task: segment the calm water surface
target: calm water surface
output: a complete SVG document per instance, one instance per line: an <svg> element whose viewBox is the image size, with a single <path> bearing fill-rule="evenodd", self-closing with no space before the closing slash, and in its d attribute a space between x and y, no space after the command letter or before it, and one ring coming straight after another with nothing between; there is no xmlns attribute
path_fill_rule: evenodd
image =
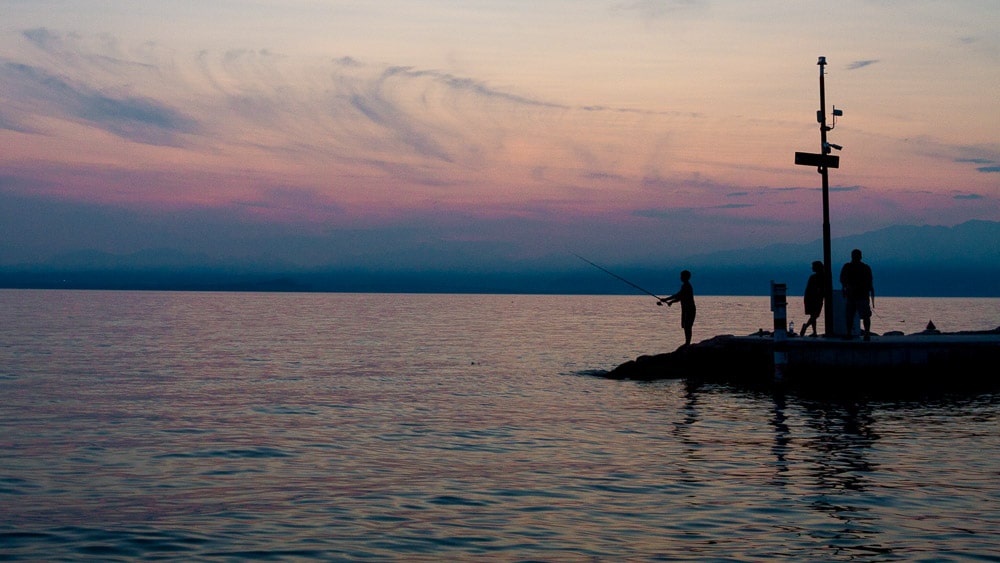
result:
<svg viewBox="0 0 1000 563"><path fill-rule="evenodd" d="M671 381L640 384L592 377L638 355L672 350L682 342L677 313L643 297L0 291L0 560L326 560L675 561L708 560L891 561L1000 561L1000 394L958 395L903 402L838 402ZM987 329L1000 325L998 299L886 299L879 301L874 330L918 331L931 319L942 330ZM741 334L772 326L767 298L700 297L696 340L723 333Z"/></svg>

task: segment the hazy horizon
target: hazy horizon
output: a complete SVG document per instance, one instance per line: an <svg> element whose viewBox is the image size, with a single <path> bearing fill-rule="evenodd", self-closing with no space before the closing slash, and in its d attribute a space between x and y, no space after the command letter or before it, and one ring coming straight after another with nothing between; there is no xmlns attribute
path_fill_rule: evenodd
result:
<svg viewBox="0 0 1000 563"><path fill-rule="evenodd" d="M802 244L785 243L681 258L670 263L643 264L612 262L597 264L575 252L564 251L544 262L484 264L445 268L371 267L362 265L302 268L281 264L244 264L207 261L204 256L184 254L170 249L149 250L129 255L113 255L90 250L67 254L34 264L0 265L0 287L42 288L278 291L596 294L673 293L681 269L691 269L700 294L727 295L767 295L771 281L786 284L791 295L800 293L811 271L811 261L822 258L822 242L818 240ZM972 221L952 228L899 226L832 241L833 282L837 288L837 272L852 248L865 248L865 258L874 268L877 293L883 296L933 296L1000 297L1000 247L980 244L984 240L1000 240L1000 222Z"/></svg>

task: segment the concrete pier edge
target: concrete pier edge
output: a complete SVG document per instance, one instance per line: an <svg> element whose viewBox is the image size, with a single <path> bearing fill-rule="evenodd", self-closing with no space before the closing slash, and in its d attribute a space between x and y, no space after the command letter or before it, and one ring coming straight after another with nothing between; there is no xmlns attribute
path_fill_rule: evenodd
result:
<svg viewBox="0 0 1000 563"><path fill-rule="evenodd" d="M928 331L907 335L897 333L873 336L870 342L858 339L795 337L784 340L785 360L780 380L775 380L774 339L771 333L763 332L746 336L721 335L666 353L643 356L621 364L605 374L606 378L642 381L683 378L692 381L713 381L772 386L782 386L840 391L889 391L967 389L1000 389L1000 327L994 330L947 333Z"/></svg>

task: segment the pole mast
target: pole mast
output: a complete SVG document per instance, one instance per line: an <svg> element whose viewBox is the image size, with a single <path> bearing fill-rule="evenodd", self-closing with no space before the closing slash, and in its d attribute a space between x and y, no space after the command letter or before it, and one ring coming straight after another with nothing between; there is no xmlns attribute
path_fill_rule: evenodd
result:
<svg viewBox="0 0 1000 563"><path fill-rule="evenodd" d="M817 153L795 152L795 164L816 167L822 178L823 232L824 295L824 310L825 336L830 337L836 334L832 307L833 297L831 251L830 208L829 210L829 168L839 168L839 156L831 155L831 150L842 150L842 146L827 142L827 133L835 128L837 117L843 115L843 111L832 106L833 123L827 126L825 90L825 75L826 57L820 56L817 63L820 68L819 78L820 108L817 112L817 120L820 126L821 140L821 151Z"/></svg>
<svg viewBox="0 0 1000 563"><path fill-rule="evenodd" d="M831 245L831 232L829 202L829 179L827 162L824 157L818 170L822 177L823 233L823 253L825 282L824 287L824 335L831 338L834 334L834 316L832 308L833 297ZM821 154L825 156L830 153L830 147L827 140L827 133L830 129L826 123L825 86L825 70L826 60L825 56L820 56L817 63L820 69L819 76L820 108L817 117L820 124L821 140Z"/></svg>

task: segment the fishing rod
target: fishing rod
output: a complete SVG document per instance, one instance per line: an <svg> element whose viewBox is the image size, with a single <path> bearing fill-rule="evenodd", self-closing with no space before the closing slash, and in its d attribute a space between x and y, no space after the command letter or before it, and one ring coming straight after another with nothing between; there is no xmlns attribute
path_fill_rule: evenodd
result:
<svg viewBox="0 0 1000 563"><path fill-rule="evenodd" d="M629 285L657 299L657 305L662 306L663 298L662 298L638 285L616 274L572 251L568 251L573 255L594 267Z"/></svg>

